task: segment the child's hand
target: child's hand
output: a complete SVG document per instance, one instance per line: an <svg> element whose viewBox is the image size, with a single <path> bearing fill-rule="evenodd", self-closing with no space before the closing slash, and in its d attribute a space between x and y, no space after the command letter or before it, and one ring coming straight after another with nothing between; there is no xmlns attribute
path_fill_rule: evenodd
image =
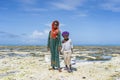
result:
<svg viewBox="0 0 120 80"><path fill-rule="evenodd" d="M60 55L64 55L63 54L60 50Z"/></svg>

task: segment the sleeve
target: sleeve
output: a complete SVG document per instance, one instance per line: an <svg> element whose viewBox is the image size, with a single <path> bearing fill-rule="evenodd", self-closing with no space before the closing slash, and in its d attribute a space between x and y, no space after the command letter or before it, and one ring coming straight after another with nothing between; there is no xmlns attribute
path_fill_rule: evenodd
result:
<svg viewBox="0 0 120 80"><path fill-rule="evenodd" d="M59 40L59 44L57 44L61 47L62 46L61 37L61 32L59 32L58 36Z"/></svg>
<svg viewBox="0 0 120 80"><path fill-rule="evenodd" d="M61 52L65 51L64 50L64 44L62 42L62 47Z"/></svg>
<svg viewBox="0 0 120 80"><path fill-rule="evenodd" d="M47 47L50 48L50 36L51 30L48 35Z"/></svg>

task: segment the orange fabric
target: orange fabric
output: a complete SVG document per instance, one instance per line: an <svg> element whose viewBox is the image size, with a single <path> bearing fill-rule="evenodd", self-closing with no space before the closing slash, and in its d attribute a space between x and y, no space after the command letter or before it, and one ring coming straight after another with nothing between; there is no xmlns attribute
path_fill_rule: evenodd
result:
<svg viewBox="0 0 120 80"><path fill-rule="evenodd" d="M58 22L58 26L56 30L54 27L54 23L56 22L55 20L52 24L51 37L55 39L57 36L59 32L59 22L57 21Z"/></svg>

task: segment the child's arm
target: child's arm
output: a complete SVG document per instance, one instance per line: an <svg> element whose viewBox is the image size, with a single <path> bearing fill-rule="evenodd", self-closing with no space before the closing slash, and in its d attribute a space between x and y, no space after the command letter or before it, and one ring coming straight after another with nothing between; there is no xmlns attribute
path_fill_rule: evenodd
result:
<svg viewBox="0 0 120 80"><path fill-rule="evenodd" d="M62 42L62 47L61 51L63 54L64 48L64 44Z"/></svg>
<svg viewBox="0 0 120 80"><path fill-rule="evenodd" d="M71 48L72 54L73 52L73 48Z"/></svg>
<svg viewBox="0 0 120 80"><path fill-rule="evenodd" d="M73 52L73 46L72 41L70 42L71 48L72 54Z"/></svg>

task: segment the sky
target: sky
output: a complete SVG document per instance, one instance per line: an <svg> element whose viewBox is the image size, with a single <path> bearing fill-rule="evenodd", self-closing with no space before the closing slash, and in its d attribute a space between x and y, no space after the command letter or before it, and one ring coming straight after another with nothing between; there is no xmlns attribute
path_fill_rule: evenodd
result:
<svg viewBox="0 0 120 80"><path fill-rule="evenodd" d="M61 31L61 33L64 31L69 31L70 33L69 39L70 38L71 38L73 43L73 45L120 45L120 0L0 0L0 45L47 45L47 42L48 34L51 29L51 25L52 21L57 20L61 23L59 27Z"/></svg>

